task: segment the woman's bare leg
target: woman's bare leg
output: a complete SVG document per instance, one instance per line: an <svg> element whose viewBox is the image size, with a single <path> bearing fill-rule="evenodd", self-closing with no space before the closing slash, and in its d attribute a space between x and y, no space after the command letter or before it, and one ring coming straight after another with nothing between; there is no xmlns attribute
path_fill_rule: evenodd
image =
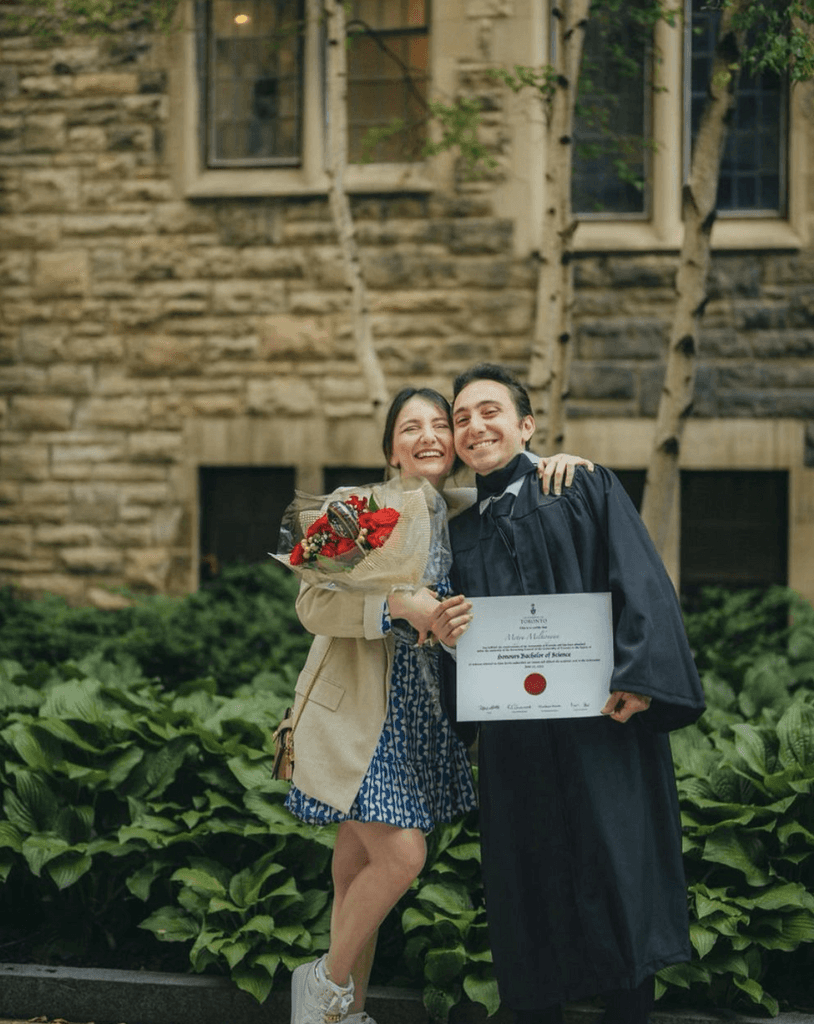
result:
<svg viewBox="0 0 814 1024"><path fill-rule="evenodd" d="M426 856L426 846L423 833L417 829L403 829L381 823L348 821L341 824L334 855L334 879L338 883L332 915L331 944L326 964L330 976L336 984L346 985L357 964L366 990L376 933L382 921L420 872Z"/></svg>
<svg viewBox="0 0 814 1024"><path fill-rule="evenodd" d="M367 863L368 859L366 851L349 822L342 822L339 827L333 853L332 868L334 887L334 898L331 920L331 935L335 935L337 916L341 911L351 882ZM354 999L349 1011L352 1015L364 1010L378 934L378 929L370 939L351 968L351 975L354 981Z"/></svg>

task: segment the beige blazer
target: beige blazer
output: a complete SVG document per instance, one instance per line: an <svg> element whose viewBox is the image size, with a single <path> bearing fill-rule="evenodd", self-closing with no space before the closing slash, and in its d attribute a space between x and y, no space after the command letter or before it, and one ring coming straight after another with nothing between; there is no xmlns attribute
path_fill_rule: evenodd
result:
<svg viewBox="0 0 814 1024"><path fill-rule="evenodd" d="M295 608L305 628L316 635L296 685L295 716L312 681L316 678L294 732L295 757L293 782L302 792L347 813L356 796L376 748L386 715L394 648L392 634L382 634L382 618L387 595L335 591L302 585ZM443 492L452 516L474 502L474 488Z"/></svg>

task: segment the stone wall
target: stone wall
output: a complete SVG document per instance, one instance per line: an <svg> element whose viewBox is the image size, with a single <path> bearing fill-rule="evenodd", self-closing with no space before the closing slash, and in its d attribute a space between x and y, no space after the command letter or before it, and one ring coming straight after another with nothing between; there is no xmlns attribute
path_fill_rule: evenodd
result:
<svg viewBox="0 0 814 1024"><path fill-rule="evenodd" d="M248 436L269 424L296 439L298 427L318 419L328 440L323 455L295 440L285 459L312 469L319 460L341 462L340 428L372 430L352 345L343 272L326 201L322 198L183 199L165 150L170 121L167 67L160 66L148 37L126 34L43 49L24 38L0 39L0 166L3 172L0 229L0 581L106 606L119 600L107 588L123 585L146 592L182 592L196 583L194 470L200 454L189 447L189 425L240 423ZM535 269L532 258L515 253L513 220L495 215L487 182L475 187L454 175L450 186L430 194L357 196L353 203L371 296L374 335L390 387L421 380L447 390L453 373L477 359L492 358L525 369L533 311ZM705 315L696 417L801 417L814 420L814 251L795 254L719 255L715 262L711 300ZM675 256L582 253L577 262L576 342L570 414L575 417L649 417L655 414L671 309ZM492 100L485 129L497 150L506 149L499 102Z"/></svg>

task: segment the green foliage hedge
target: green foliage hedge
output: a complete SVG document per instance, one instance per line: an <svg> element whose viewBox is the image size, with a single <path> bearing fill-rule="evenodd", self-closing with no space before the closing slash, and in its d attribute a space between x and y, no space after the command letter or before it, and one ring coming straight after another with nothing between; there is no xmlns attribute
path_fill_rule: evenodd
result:
<svg viewBox="0 0 814 1024"><path fill-rule="evenodd" d="M310 646L310 638L299 622L294 607L298 586L296 576L274 563L229 568L205 588L182 599L160 596L134 598L132 606L112 611L70 606L61 598L51 595L35 601L19 601L10 587L0 589L0 659L13 660L30 669L42 662L54 666L68 660L77 660L92 652L108 658L130 655L146 676L158 677L167 687L208 676L216 678L220 692L231 693L264 669L281 673L287 679L295 678Z"/></svg>
<svg viewBox="0 0 814 1024"><path fill-rule="evenodd" d="M0 782L3 788L0 851L0 921L38 908L36 924L60 940L59 925L69 922L74 945L102 936L108 944L121 943L128 928L164 943L169 954L184 950L194 971L227 971L238 985L262 1000L290 969L327 947L332 830L308 828L289 816L282 805L288 787L271 779L271 732L287 700L308 641L293 625L291 578L265 567L237 572L207 592L176 601L151 599L118 613L73 610L56 601L4 603L0 655ZM659 991L675 1002L776 1011L780 1002L801 1001L793 979L811 976L814 932L814 718L814 608L780 588L761 595L712 592L686 622L708 694L709 710L699 724L673 735L681 807L695 958L659 974ZM430 835L427 867L382 930L376 980L423 987L426 1006L441 1020L462 997L497 1008L482 898L476 816L471 815ZM22 659L26 636L33 649Z"/></svg>

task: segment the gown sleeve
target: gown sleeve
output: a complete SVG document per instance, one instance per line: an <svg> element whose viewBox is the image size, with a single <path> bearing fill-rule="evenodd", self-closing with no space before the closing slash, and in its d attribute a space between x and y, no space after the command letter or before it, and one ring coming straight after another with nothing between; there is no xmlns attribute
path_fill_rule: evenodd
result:
<svg viewBox="0 0 814 1024"><path fill-rule="evenodd" d="M656 731L669 731L691 723L699 717L705 706L703 691L686 635L679 603L673 585L636 509L616 476L601 466L594 474L580 474L592 516L607 540L609 586L612 596L614 624L614 668L611 689L649 695L653 699L650 708L639 716L642 724Z"/></svg>

